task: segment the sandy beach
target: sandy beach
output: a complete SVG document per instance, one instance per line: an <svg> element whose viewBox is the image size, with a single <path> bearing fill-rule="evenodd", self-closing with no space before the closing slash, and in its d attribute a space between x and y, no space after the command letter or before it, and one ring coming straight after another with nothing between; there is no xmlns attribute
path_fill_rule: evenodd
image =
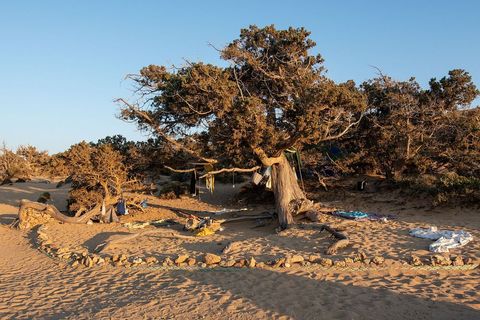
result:
<svg viewBox="0 0 480 320"><path fill-rule="evenodd" d="M0 242L0 319L271 319L480 319L479 270L419 270L403 264L413 254L425 259L432 255L428 251L429 240L414 238L407 234L410 228L435 224L439 227L471 232L476 239L464 247L454 250L449 254L467 256L476 261L480 259L479 235L479 217L470 209L417 209L418 203L406 203L393 199L397 195L386 195L365 201L368 194L355 193L342 200L345 208L350 206L367 211L397 215L396 219L387 222L367 221L348 223L347 231L352 244L329 259L341 261L362 251L369 257L381 256L386 259L383 267L360 269L323 268L316 264L296 264L288 268L171 268L166 270L160 266L117 267L113 266L74 267L63 261L49 257L38 248L35 229L27 232L7 227L15 216L19 199L25 198L33 200L46 190L51 191L56 205L61 206L66 196L66 189L56 189L54 184L34 182L0 187ZM185 239L172 239L146 235L105 250L104 255L123 254L129 257L154 257L159 260L184 254L200 261L205 253L219 254L224 260L254 257L259 263L288 255L321 256L331 240L328 235L308 228L308 222L279 234L274 233L274 223L258 227L251 221L225 224L225 229L211 236ZM122 223L168 219L179 219L169 207L182 210L213 211L222 207L192 199L162 200L149 197L149 206L145 213L138 212L122 217L121 223L111 224L73 225L54 222L48 224L47 234L58 247L84 248L93 253L98 244L113 236L132 232ZM227 255L221 253L225 245L233 241L236 245ZM180 234L185 234L178 225L173 224L168 230ZM325 222L335 223L342 219L326 215ZM252 207L252 212L266 209ZM359 208L359 203L369 204Z"/></svg>

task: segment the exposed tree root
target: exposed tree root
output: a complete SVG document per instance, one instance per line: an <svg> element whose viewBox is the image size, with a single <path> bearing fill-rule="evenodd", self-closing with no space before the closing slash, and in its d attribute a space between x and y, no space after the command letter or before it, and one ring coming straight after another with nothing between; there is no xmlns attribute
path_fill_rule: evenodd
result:
<svg viewBox="0 0 480 320"><path fill-rule="evenodd" d="M327 225L321 225L320 228L320 232L324 230L325 230L331 234L337 241L335 242L327 248L326 253L326 254L331 255L336 254L338 250L343 248L349 245L349 241L348 237L344 234L334 229Z"/></svg>
<svg viewBox="0 0 480 320"><path fill-rule="evenodd" d="M96 206L91 210L86 212L80 216L72 217L65 215L59 211L56 207L52 205L29 201L24 199L20 201L20 205L18 215L17 227L21 229L30 229L36 225L44 223L51 219L54 219L64 223L83 224L88 222L92 218L100 213L101 204Z"/></svg>

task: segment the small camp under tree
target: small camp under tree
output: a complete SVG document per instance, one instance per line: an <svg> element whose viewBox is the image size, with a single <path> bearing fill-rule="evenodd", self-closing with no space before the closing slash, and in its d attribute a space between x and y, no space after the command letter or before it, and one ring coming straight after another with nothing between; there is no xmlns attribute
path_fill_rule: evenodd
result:
<svg viewBox="0 0 480 320"><path fill-rule="evenodd" d="M112 214L113 206L122 198L122 194L134 181L128 179L127 168L124 164L122 155L109 144L103 144L97 147L85 142L81 142L70 147L62 156L65 161L64 165L72 182L69 192L69 209L74 217L61 213L54 205L22 200L20 204L18 224L20 228L28 229L40 223L53 219L68 223L86 223L91 220L99 220L105 222L111 222L113 218ZM99 210L103 206L105 210Z"/></svg>
<svg viewBox="0 0 480 320"><path fill-rule="evenodd" d="M317 143L333 140L341 137L357 124L366 105L365 98L352 81L338 84L326 77L323 58L310 52L316 45L305 28L290 28L286 30L277 30L273 25L261 28L254 26L241 30L240 36L218 52L222 58L231 64L227 67L220 67L209 64L187 62L184 67L169 69L164 66L151 65L142 69L139 75L130 76L138 87L141 102L131 103L123 99L118 100L122 105L121 115L124 120L136 122L140 129L152 130L155 135L169 142L175 147L204 162L211 164L217 169L209 174L221 172L251 172L258 169L258 165L272 166L272 185L275 197L276 208L281 226L285 227L294 221L292 216L309 204L284 154L285 149L300 147L306 143ZM196 137L195 147L188 147L183 142L191 137Z"/></svg>

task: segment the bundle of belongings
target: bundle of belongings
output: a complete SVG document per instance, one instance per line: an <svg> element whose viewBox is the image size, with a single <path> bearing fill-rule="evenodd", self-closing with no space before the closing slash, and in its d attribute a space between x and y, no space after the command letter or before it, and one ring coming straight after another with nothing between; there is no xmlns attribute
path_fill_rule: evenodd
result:
<svg viewBox="0 0 480 320"><path fill-rule="evenodd" d="M268 167L264 167L261 171L260 173L256 172L253 173L252 180L253 184L258 185L265 185L266 189L271 190L272 186L272 178L271 180L272 167L270 166Z"/></svg>
<svg viewBox="0 0 480 320"><path fill-rule="evenodd" d="M116 213L120 215L127 215L129 214L126 201L123 199L121 199L117 202L116 207Z"/></svg>
<svg viewBox="0 0 480 320"><path fill-rule="evenodd" d="M127 206L126 200L122 199L118 199L120 200L113 206L106 206L105 201L103 201L101 208L100 218L99 220L104 223L119 222L119 215L127 215L129 214Z"/></svg>
<svg viewBox="0 0 480 320"><path fill-rule="evenodd" d="M184 229L193 232L195 236L208 236L214 234L218 231L222 231L224 230L221 224L226 220L219 220L208 218L210 217L201 218L191 215L187 220L184 226Z"/></svg>
<svg viewBox="0 0 480 320"><path fill-rule="evenodd" d="M473 240L473 236L469 233L465 231L438 230L436 226L434 226L427 228L417 228L410 230L409 234L415 237L426 239L435 240L429 247L429 251L438 253L449 252L449 250L454 248L461 247Z"/></svg>

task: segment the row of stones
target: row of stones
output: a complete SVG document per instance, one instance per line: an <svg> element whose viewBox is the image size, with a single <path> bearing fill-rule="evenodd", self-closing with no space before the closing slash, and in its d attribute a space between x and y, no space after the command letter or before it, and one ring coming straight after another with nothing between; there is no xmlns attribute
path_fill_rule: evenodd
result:
<svg viewBox="0 0 480 320"><path fill-rule="evenodd" d="M116 254L112 256L106 255L102 256L90 253L86 249L75 251L65 247L56 247L46 233L47 227L43 225L37 230L38 238L38 243L41 250L53 257L59 258L69 263L73 266L79 266L92 267L96 265L110 265L129 268L144 265L160 265L164 267L192 267L194 266L203 268L210 267L237 267L262 268L266 267L277 268L288 268L295 265L308 266L315 264L321 265L323 267L347 267L352 266L361 267L376 267L384 265L385 259L379 255L369 259L365 253L359 252L352 257L348 257L341 260L334 260L316 255L312 255L305 257L298 255L292 255L264 262L257 261L253 256L246 259L235 259L231 258L223 259L221 256L210 253L206 253L202 257L198 258L183 254L179 255L175 258L167 257L161 261L152 256L143 258L137 257L129 257L124 254ZM416 256L411 256L408 262L404 262L403 265L421 266L425 265L440 266L461 266L475 263L471 258L464 258L460 256L446 256L437 254L429 258L429 260L422 260Z"/></svg>
<svg viewBox="0 0 480 320"><path fill-rule="evenodd" d="M313 264L319 264L324 267L329 267L334 266L343 267L354 264L358 262L365 265L382 265L385 260L381 257L375 257L369 260L364 253L360 253L354 258L347 258L335 261L315 255L305 257L298 255L287 256L274 260L263 262L258 262L253 256L246 259L222 259L221 256L210 253L206 253L200 258L196 258L185 254L179 255L175 258L167 257L161 261L152 256L144 258L136 257L128 257L124 254L117 254L112 256L106 255L102 256L90 253L85 249L78 251L74 251L64 247L56 247L51 240L46 232L47 227L43 224L37 231L39 248L50 256L64 260L74 266L81 265L87 267L92 267L95 265L108 265L128 267L133 267L143 265L153 265L158 264L164 267L170 267L174 266L181 267L191 267L196 266L205 268L214 266L227 267L248 267L252 268L256 267L260 268L269 266L275 268L283 267L288 268L294 265L300 265L307 266Z"/></svg>
<svg viewBox="0 0 480 320"><path fill-rule="evenodd" d="M422 259L417 256L412 255L409 260L409 264L413 266L422 266L426 265L439 266L461 266L474 264L476 262L470 257L463 257L460 255L436 254L426 259Z"/></svg>
<svg viewBox="0 0 480 320"><path fill-rule="evenodd" d="M43 225L54 219L49 215L49 214L43 211L39 211L29 208L25 211L24 218L19 223L18 228L21 229L29 229L35 226L39 225Z"/></svg>

